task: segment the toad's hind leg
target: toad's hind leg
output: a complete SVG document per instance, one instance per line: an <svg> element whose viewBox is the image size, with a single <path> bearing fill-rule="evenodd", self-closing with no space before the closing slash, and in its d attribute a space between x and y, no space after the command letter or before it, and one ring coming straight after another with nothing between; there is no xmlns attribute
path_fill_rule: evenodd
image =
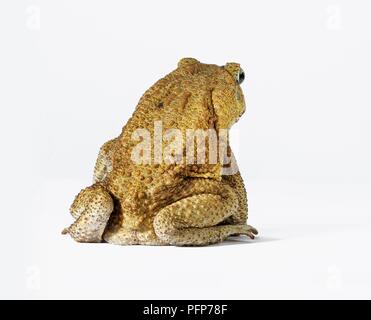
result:
<svg viewBox="0 0 371 320"><path fill-rule="evenodd" d="M156 216L154 220L154 228L157 235L160 239L170 244L182 246L191 245L197 246L206 245L223 241L230 235L244 234L252 238L257 233L255 229L245 224L230 224L218 225L226 219L236 213L238 209L238 201L236 197L232 192L225 195L205 194L197 195L182 199L162 209Z"/></svg>
<svg viewBox="0 0 371 320"><path fill-rule="evenodd" d="M80 242L101 242L103 233L107 224L109 218L113 210L113 200L107 191L99 184L94 184L94 185L83 190L77 195L70 209L71 213L77 220L69 227L63 230L62 234L70 234L75 241Z"/></svg>

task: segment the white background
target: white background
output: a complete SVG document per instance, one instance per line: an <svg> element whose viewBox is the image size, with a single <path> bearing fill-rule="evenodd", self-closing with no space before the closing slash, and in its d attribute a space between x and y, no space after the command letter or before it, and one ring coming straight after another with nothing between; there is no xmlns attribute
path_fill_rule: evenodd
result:
<svg viewBox="0 0 371 320"><path fill-rule="evenodd" d="M1 249L0 298L225 298L371 298L371 203L371 154L370 150L371 92L370 2L330 0L316 1L162 1L2 0L0 10L1 202ZM93 167L99 147L107 140L118 135L131 114L144 91L158 79L174 69L179 59L188 56L220 65L230 61L240 62L248 78L242 85L248 102L247 113L233 129L233 144L241 172L247 184L250 208L250 223L258 228L261 235L255 242L243 239L205 248L148 247L122 247L103 244L78 244L60 234L61 230L72 222L68 209L76 193L91 182Z"/></svg>

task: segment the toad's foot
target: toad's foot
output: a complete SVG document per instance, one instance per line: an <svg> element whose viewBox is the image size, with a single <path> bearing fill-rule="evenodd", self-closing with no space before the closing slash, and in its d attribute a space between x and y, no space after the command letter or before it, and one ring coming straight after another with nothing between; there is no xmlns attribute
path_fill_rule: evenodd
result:
<svg viewBox="0 0 371 320"><path fill-rule="evenodd" d="M157 215L154 221L154 228L157 235L160 239L173 245L184 246L200 246L220 242L232 235L246 235L253 239L255 234L257 234L257 230L245 224L234 225L230 224L224 225L218 225L227 218L236 213L238 206L237 198L233 192L228 192L222 196L213 194L201 194L182 199L162 209Z"/></svg>
<svg viewBox="0 0 371 320"><path fill-rule="evenodd" d="M230 236L236 236L245 235L252 239L254 239L257 234L258 236L258 230L255 228L249 225L237 225L243 227L244 231L240 233L231 234Z"/></svg>
<svg viewBox="0 0 371 320"><path fill-rule="evenodd" d="M110 195L103 187L98 184L94 184L94 185L83 190L77 195L71 207L71 213L77 220L69 227L63 230L62 234L70 234L75 241L80 242L101 242L103 233L107 224L109 218L113 210L113 201Z"/></svg>

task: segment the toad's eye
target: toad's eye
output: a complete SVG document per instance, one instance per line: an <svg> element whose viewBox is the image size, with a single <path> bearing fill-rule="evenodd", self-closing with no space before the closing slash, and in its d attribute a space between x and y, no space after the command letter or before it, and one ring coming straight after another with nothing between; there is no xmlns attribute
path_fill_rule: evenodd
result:
<svg viewBox="0 0 371 320"><path fill-rule="evenodd" d="M240 68L239 71L236 76L236 81L239 85L240 84L244 81L245 77L245 74L242 68Z"/></svg>

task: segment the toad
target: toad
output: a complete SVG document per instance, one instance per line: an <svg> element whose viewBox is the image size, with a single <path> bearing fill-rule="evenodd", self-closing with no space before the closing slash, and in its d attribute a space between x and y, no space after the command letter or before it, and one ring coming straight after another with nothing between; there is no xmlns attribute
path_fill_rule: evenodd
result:
<svg viewBox="0 0 371 320"><path fill-rule="evenodd" d="M244 79L244 72L238 63L228 63L223 66L202 63L193 58L184 58L179 61L176 69L158 81L144 93L131 117L118 137L107 142L101 147L95 167L92 185L82 190L76 197L70 209L74 222L61 233L70 235L77 242L105 242L121 245L158 245L199 246L221 242L230 236L245 235L253 239L258 231L247 224L247 199L243 180L238 170L230 170L233 166L233 154L228 142L228 134L224 135L245 111L245 101L240 85ZM224 141L215 147L212 137ZM197 141L199 132L205 138ZM166 132L163 136L159 135L159 131ZM197 145L192 144L196 139ZM225 154L220 151L226 150Z"/></svg>

